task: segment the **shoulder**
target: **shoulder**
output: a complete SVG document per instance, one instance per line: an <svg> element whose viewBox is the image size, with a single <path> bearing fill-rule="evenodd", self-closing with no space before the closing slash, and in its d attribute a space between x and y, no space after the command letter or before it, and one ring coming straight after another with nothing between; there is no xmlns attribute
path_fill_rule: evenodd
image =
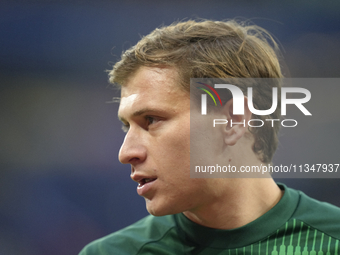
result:
<svg viewBox="0 0 340 255"><path fill-rule="evenodd" d="M156 242L164 237L171 229L175 228L175 223L174 219L171 215L158 217L150 215L137 222L125 228L95 241L89 244L81 251L79 255L90 255L94 254L98 255L111 254L117 254L121 255L126 254L138 254L139 250L145 245L151 242Z"/></svg>
<svg viewBox="0 0 340 255"><path fill-rule="evenodd" d="M340 239L340 208L331 204L324 202L319 201L315 199L311 198L302 192L293 190L293 192L299 192L299 202L297 207L294 213L293 218L302 221L306 224L336 239Z"/></svg>

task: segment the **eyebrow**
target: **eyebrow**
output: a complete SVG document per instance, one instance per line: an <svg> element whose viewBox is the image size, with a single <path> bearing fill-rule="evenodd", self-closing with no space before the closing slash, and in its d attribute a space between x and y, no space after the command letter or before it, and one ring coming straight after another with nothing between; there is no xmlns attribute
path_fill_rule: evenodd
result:
<svg viewBox="0 0 340 255"><path fill-rule="evenodd" d="M160 109L144 108L143 108L139 110L134 112L132 115L133 117L140 116L146 113L147 112L152 114L153 113L165 113L165 111ZM127 122L124 118L118 115L118 119L123 122Z"/></svg>

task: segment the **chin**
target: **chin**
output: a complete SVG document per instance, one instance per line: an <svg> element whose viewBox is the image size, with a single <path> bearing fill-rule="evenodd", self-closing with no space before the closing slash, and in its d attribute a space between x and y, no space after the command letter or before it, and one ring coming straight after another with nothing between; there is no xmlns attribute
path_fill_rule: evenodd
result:
<svg viewBox="0 0 340 255"><path fill-rule="evenodd" d="M163 205L155 203L155 201L151 201L146 199L146 208L149 213L154 216L162 216L174 214L180 213L182 211L177 211L173 206L171 207L168 203L167 205L163 204Z"/></svg>

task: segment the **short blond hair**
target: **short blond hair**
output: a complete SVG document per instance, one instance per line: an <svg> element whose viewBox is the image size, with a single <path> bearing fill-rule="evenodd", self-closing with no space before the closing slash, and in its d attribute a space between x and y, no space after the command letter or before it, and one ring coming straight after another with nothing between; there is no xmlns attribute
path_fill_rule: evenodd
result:
<svg viewBox="0 0 340 255"><path fill-rule="evenodd" d="M213 21L209 20L199 21L189 20L185 22L179 22L156 29L142 39L134 46L124 52L120 61L115 64L109 75L110 82L124 86L128 78L142 66L171 66L177 68L180 80L180 84L185 90L190 91L190 78L283 78L278 58L279 52L277 43L267 31L257 25L248 25L234 20L226 21ZM274 121L274 127L266 120L263 127L250 130L254 137L253 150L258 156L262 162L270 163L278 144L279 123ZM269 109L271 105L271 87L266 86L261 89L260 85L253 97L254 106L258 109ZM280 119L280 101L276 111L269 116L261 116L253 115L258 119ZM247 88L241 88L244 92Z"/></svg>

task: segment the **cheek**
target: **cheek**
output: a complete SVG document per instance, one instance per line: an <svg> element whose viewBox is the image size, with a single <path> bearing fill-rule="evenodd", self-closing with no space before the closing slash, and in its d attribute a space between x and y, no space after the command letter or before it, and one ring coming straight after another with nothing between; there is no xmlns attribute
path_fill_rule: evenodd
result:
<svg viewBox="0 0 340 255"><path fill-rule="evenodd" d="M189 137L186 137L184 133L180 134L176 133L178 134L172 136L168 135L162 144L159 145L155 152L158 155L153 159L156 160L157 169L158 173L163 180L166 180L167 185L171 183L177 185L185 181L187 181L190 176L190 146Z"/></svg>
<svg viewBox="0 0 340 255"><path fill-rule="evenodd" d="M168 155L162 155L170 158L174 158L181 159L186 158L189 163L190 156L190 125L189 116L185 115L181 120L179 120L170 127L167 132L163 134L161 146L164 148L164 152Z"/></svg>
<svg viewBox="0 0 340 255"><path fill-rule="evenodd" d="M177 174L183 174L181 175L188 173L189 175L190 167L190 143L186 141L186 138L181 139L172 139L171 143L169 140L166 144L162 145L164 146L164 150L161 150L157 152L162 154L160 156L157 160L160 159L163 164L162 168L164 167L168 169L168 171L170 171ZM171 139L170 136L169 139Z"/></svg>
<svg viewBox="0 0 340 255"><path fill-rule="evenodd" d="M190 161L190 131L188 127L188 130L180 129L176 134L169 142L169 148L171 148L171 152L169 152L173 155L171 157L174 163L177 165L182 168L184 167L188 167L187 171L189 171Z"/></svg>

